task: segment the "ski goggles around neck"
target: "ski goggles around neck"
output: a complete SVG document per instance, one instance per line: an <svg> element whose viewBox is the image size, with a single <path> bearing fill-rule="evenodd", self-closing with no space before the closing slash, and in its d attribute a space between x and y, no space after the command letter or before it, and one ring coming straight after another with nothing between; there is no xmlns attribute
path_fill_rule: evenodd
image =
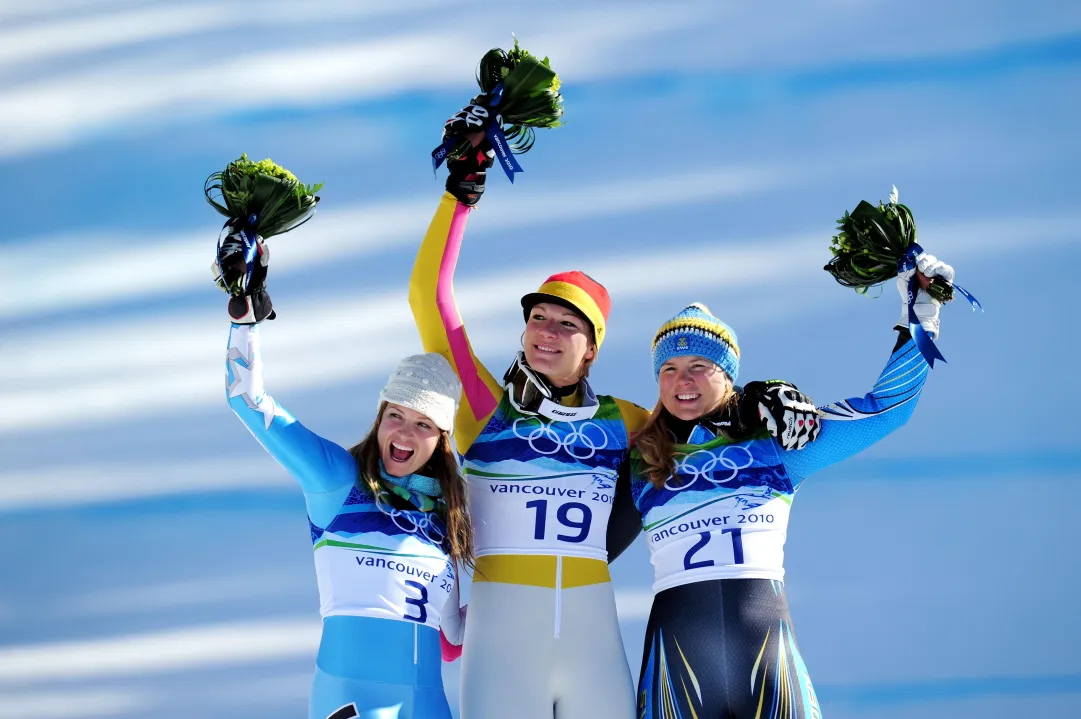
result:
<svg viewBox="0 0 1081 719"><path fill-rule="evenodd" d="M513 362L504 375L503 382L509 400L514 409L523 414L538 414L544 400L551 401L553 394L547 382L527 364L523 352L518 352Z"/></svg>
<svg viewBox="0 0 1081 719"><path fill-rule="evenodd" d="M519 351L504 376L503 384L510 403L518 413L530 415L540 415L550 419L562 421L574 421L593 417L598 409L598 405L595 400L578 407L566 407L555 401L553 390L546 380L526 363L524 353Z"/></svg>

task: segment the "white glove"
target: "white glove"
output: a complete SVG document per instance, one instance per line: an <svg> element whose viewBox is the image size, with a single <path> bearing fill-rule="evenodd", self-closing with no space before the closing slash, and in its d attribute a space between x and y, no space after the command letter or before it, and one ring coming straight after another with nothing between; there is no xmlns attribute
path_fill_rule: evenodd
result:
<svg viewBox="0 0 1081 719"><path fill-rule="evenodd" d="M952 285L955 274L953 267L939 260L931 254L924 252L916 256L916 268L898 274L897 285L902 301L900 325L905 327L909 326L908 301L908 286L913 274L918 271L928 278L938 277ZM938 338L940 326L939 319L940 302L936 300L924 289L917 287L917 293L913 309L920 324L933 338Z"/></svg>

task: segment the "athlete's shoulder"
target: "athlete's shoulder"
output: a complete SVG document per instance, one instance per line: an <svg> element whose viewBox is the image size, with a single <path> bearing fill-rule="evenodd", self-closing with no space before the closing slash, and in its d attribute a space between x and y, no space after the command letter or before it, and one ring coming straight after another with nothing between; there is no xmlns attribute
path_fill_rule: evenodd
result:
<svg viewBox="0 0 1081 719"><path fill-rule="evenodd" d="M641 430L645 425L651 415L650 411L632 402L616 397L609 397L617 406L628 434L634 434Z"/></svg>

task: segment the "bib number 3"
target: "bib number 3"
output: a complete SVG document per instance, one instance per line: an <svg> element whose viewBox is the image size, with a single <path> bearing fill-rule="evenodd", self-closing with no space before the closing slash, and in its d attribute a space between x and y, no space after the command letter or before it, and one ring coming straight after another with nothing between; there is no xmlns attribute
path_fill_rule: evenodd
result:
<svg viewBox="0 0 1081 719"><path fill-rule="evenodd" d="M577 534L556 534L555 538L560 541L575 543L583 542L588 536L592 518L592 511L587 505L575 502L560 504L556 512L556 520L563 527L577 531ZM526 502L525 506L536 511L534 530L534 540L545 540L548 502L545 498Z"/></svg>
<svg viewBox="0 0 1081 719"><path fill-rule="evenodd" d="M418 582L411 580L407 580L403 583L409 587L418 591L420 598L406 597L405 600L406 603L416 607L419 613L416 617L406 614L402 618L423 624L426 623L427 617L426 605L428 602L428 594L426 586Z"/></svg>
<svg viewBox="0 0 1081 719"><path fill-rule="evenodd" d="M689 570L713 566L717 563L713 559L695 561L693 556L711 542L712 532L701 532L698 540L687 552L684 558L684 569ZM739 565L744 563L744 558L741 528L724 528L722 534L731 534L733 554L733 564Z"/></svg>

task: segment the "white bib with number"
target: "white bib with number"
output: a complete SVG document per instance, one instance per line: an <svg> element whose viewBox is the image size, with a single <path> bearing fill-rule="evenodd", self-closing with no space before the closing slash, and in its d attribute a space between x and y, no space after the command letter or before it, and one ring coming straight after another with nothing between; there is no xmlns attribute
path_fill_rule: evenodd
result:
<svg viewBox="0 0 1081 719"><path fill-rule="evenodd" d="M431 512L398 509L374 502L367 493L355 487L342 509L326 529L312 527L321 616L350 615L411 621L438 628L456 579L453 567L442 547L446 529L441 519Z"/></svg>
<svg viewBox="0 0 1081 719"><path fill-rule="evenodd" d="M632 471L632 488L636 504L641 514L655 572L654 592L697 581L734 578L784 579L784 547L794 488L778 458L775 443L769 439L732 444L720 439L694 446L681 446L676 458L676 471L660 490ZM636 456L631 466L638 469L639 461Z"/></svg>
<svg viewBox="0 0 1081 719"><path fill-rule="evenodd" d="M439 627L443 611L453 587L454 571L446 557L437 555L430 546L411 537L389 542L385 535L360 535L345 541L338 540L332 535L325 535L316 546L314 555L320 594L320 611L322 616L345 615L364 616L412 621L435 628Z"/></svg>
<svg viewBox="0 0 1081 719"><path fill-rule="evenodd" d="M783 557L790 506L783 499L773 499L752 509L745 509L728 502L715 502L683 514L662 519L652 512L655 521L646 523L651 527L646 533L655 572L654 593L679 585L705 580L732 578L760 578L781 580L784 574Z"/></svg>
<svg viewBox="0 0 1081 719"><path fill-rule="evenodd" d="M483 556L489 554L529 554L562 555L606 559L606 529L614 495L615 473L583 472L547 476L539 475L513 480L469 476L470 508L474 521L476 555Z"/></svg>
<svg viewBox="0 0 1081 719"><path fill-rule="evenodd" d="M626 431L615 400L601 395L598 408L591 418L568 421L520 414L504 398L493 417L464 457L463 468L469 484L470 511L473 525L476 556L497 554L563 555L607 560L606 533L619 466L624 459L627 444Z"/></svg>

